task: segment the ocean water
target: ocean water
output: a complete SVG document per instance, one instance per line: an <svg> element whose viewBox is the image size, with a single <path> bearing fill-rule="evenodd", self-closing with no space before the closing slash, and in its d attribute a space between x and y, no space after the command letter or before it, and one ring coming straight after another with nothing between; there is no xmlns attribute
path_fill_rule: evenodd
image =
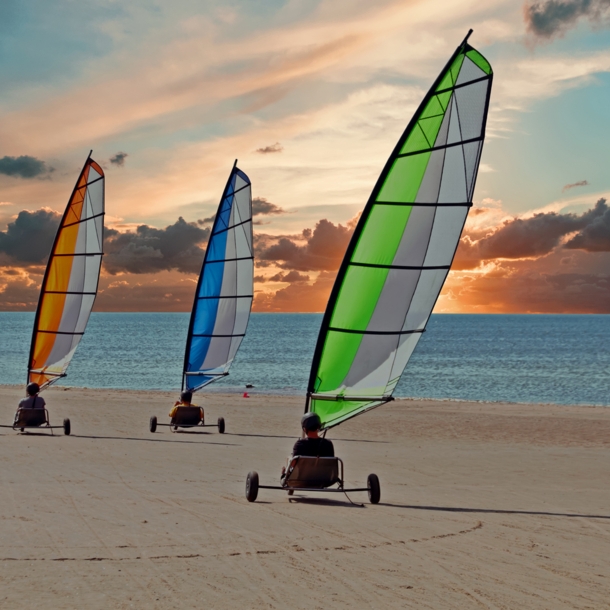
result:
<svg viewBox="0 0 610 610"><path fill-rule="evenodd" d="M610 405L610 315L433 315L423 336L395 392L395 396L534 403ZM86 387L179 390L189 314L165 313L94 313L65 378L59 384ZM205 391L243 391L245 383L252 383L261 392L305 394L313 352L322 318L322 314L252 314L247 334L228 377L208 387ZM0 312L0 384L24 384L34 313Z"/></svg>

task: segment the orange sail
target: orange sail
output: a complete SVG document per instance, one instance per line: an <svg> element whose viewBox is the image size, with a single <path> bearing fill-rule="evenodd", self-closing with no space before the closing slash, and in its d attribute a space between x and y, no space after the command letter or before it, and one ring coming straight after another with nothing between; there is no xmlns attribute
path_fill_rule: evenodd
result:
<svg viewBox="0 0 610 610"><path fill-rule="evenodd" d="M50 256L42 285L34 326L28 370L28 383L36 382L42 389L64 376L75 350L85 330L96 296L102 257L105 174L96 162L88 158L83 168L61 221Z"/></svg>

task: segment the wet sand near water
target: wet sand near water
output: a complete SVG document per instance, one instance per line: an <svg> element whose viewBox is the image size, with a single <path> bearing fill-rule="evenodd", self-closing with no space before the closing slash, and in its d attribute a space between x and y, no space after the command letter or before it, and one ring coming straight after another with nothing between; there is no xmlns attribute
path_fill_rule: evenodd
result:
<svg viewBox="0 0 610 610"><path fill-rule="evenodd" d="M344 465L347 485L364 487L368 473L377 473L381 482L381 504L372 507L364 493L351 494L356 507L340 494L307 496L290 503L284 491L260 490L257 503L249 504L243 496L247 471L258 470L262 484L277 484L279 470L297 437L304 398L210 393L205 396L207 424L225 416L227 433L220 435L213 428L176 434L161 426L154 435L147 430L151 414L164 423L176 393L52 388L44 392L53 425L61 425L64 416L71 419L72 435L21 434L0 427L1 494L0 499L0 604L3 609L192 608L607 608L610 600L610 409L601 407L496 404L399 400L348 422L328 432ZM0 385L0 424L10 424L23 388Z"/></svg>

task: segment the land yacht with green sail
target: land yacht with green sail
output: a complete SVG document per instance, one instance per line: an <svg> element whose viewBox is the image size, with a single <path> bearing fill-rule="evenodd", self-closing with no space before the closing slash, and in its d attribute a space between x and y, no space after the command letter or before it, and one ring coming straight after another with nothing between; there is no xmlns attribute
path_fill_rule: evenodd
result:
<svg viewBox="0 0 610 610"><path fill-rule="evenodd" d="M493 74L489 62L468 43L471 30L438 76L403 133L377 181L352 237L335 281L323 319L313 358L304 413L318 413L325 431L363 413L393 400L393 392L422 335L451 267L473 197L485 134ZM250 472L246 485L246 495L249 502L256 499L259 488L310 491L349 491L344 486L342 461L337 458L309 458L294 456L281 486L258 485L258 473ZM367 487L351 491L367 490L372 503L380 499L379 480L370 474Z"/></svg>

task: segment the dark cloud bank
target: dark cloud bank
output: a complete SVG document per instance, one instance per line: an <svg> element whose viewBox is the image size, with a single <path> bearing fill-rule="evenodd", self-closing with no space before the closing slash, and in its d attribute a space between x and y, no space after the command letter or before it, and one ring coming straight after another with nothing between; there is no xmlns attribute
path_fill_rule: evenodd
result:
<svg viewBox="0 0 610 610"><path fill-rule="evenodd" d="M601 198L594 207L580 215L574 214L541 213L527 219L515 219L504 223L499 229L474 241L467 235L461 240L454 265L455 269L471 269L479 266L482 262L495 259L511 259L534 258L546 255L559 246L564 238L573 234L562 247L568 249L578 249L590 252L610 252L610 212L605 199Z"/></svg>
<svg viewBox="0 0 610 610"><path fill-rule="evenodd" d="M38 265L45 261L51 249L61 217L59 213L42 209L34 212L21 211L15 221L8 224L6 231L0 231L0 253L5 255L18 266Z"/></svg>
<svg viewBox="0 0 610 610"><path fill-rule="evenodd" d="M569 29L575 26L581 18L585 18L596 25L607 23L610 16L610 0L548 0L538 2L526 3L524 7L524 17L528 31L536 37L548 39L564 34Z"/></svg>
<svg viewBox="0 0 610 610"><path fill-rule="evenodd" d="M0 159L0 174L27 179L38 178L54 171L54 169L46 166L45 162L31 156L24 155L17 157L5 156Z"/></svg>
<svg viewBox="0 0 610 610"><path fill-rule="evenodd" d="M202 228L195 223L186 222L181 216L177 222L163 229L159 229L145 225L138 226L135 232L130 231L121 233L113 229L106 230L104 244L104 269L113 275L122 272L138 274L151 273L174 269L184 273L198 273L201 267L205 250L199 246L206 242L210 232L210 228Z"/></svg>

